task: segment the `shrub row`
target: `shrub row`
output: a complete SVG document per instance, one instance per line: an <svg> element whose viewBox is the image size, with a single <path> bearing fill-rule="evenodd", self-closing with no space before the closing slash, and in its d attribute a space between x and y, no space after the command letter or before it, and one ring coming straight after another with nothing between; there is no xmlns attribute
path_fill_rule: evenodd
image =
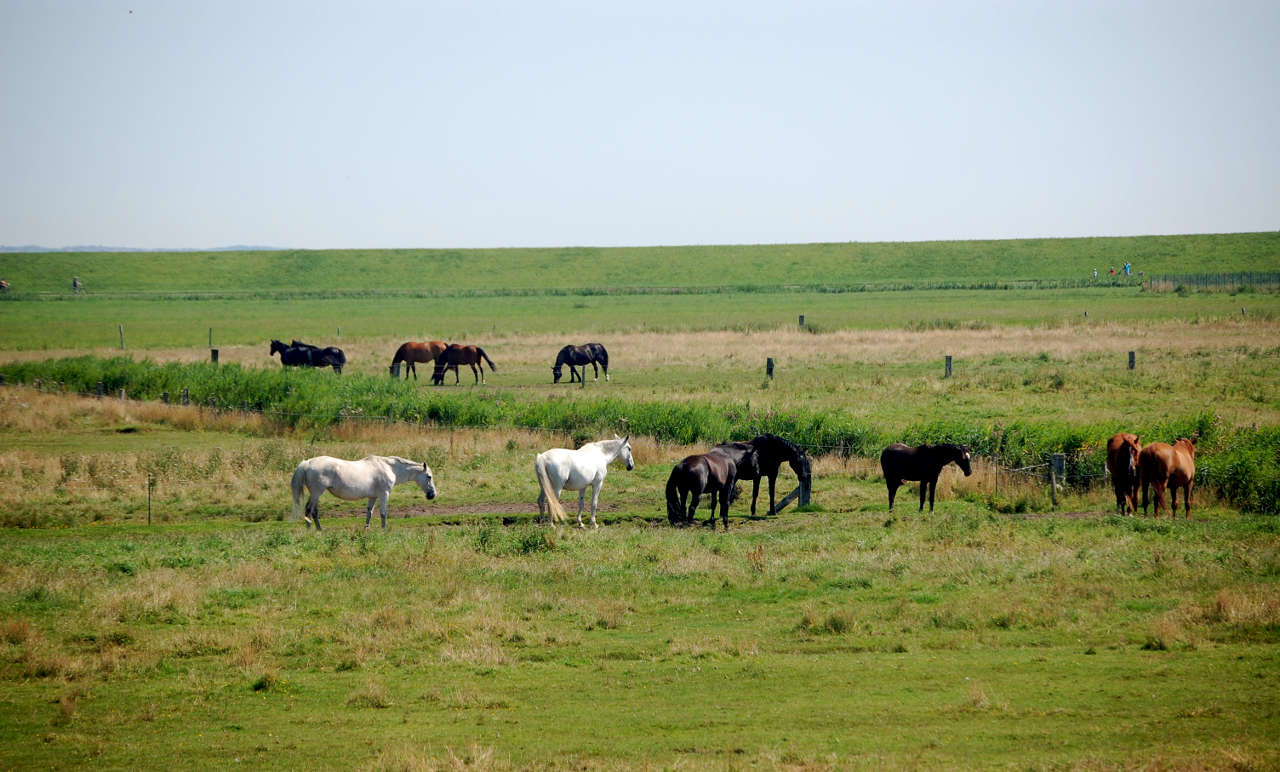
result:
<svg viewBox="0 0 1280 772"><path fill-rule="evenodd" d="M62 382L68 390L93 393L100 381L109 395L123 388L132 399L155 400L167 391L173 400L186 387L194 404L236 407L243 404L272 415L283 425L323 428L345 420L373 419L463 427L511 426L567 433L579 442L614 431L626 431L671 443L693 444L746 439L766 431L785 436L821 455L829 453L875 458L888 443L960 442L977 454L996 458L1009 469L1043 463L1054 452L1068 457L1067 482L1078 485L1101 484L1106 439L1119 430L1137 431L1146 441L1171 440L1198 433L1197 485L1211 487L1243 511L1280 513L1280 428L1225 427L1212 413L1175 417L1138 426L1102 423L1078 425L1052 421L981 422L952 415L905 427L880 426L838 411L773 410L737 403L723 404L632 401L610 397L526 397L498 391L426 391L390 378L348 374L338 377L328 370L244 369L237 365L154 363L123 358L76 357L64 360L0 364L0 373L11 383Z"/></svg>

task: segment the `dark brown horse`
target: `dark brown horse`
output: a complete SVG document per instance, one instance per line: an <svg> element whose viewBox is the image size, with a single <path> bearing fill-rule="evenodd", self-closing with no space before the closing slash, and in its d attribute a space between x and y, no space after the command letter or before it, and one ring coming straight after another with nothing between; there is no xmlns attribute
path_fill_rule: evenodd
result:
<svg viewBox="0 0 1280 772"><path fill-rule="evenodd" d="M1171 491L1172 502L1171 517L1176 517L1177 488L1185 488L1184 508L1188 520L1195 467L1194 461L1195 447L1192 439L1182 438L1172 445L1161 442L1152 443L1142 448L1139 457L1139 474L1141 482L1143 513L1147 512L1149 487L1155 490L1155 516L1159 518L1160 510L1165 506L1164 495L1166 487Z"/></svg>
<svg viewBox="0 0 1280 772"><path fill-rule="evenodd" d="M449 344L446 349L437 356L432 378L433 384L439 385L443 383L446 370L451 369L455 372L455 384L459 383L459 365L470 365L477 383L485 383L484 374L484 363L488 363L489 367L496 373L496 365L479 346L469 345ZM477 365L479 365L479 372L477 375Z"/></svg>
<svg viewBox="0 0 1280 772"><path fill-rule="evenodd" d="M938 477L943 466L951 462L955 462L967 477L971 474L971 454L966 446L953 444L932 445L927 443L914 448L901 443L894 443L883 450L881 457L881 465L888 490L889 508L892 513L896 490L907 481L920 481L920 511L923 511L927 490L930 512L934 510L934 495Z"/></svg>
<svg viewBox="0 0 1280 772"><path fill-rule="evenodd" d="M1116 499L1116 506L1118 515L1135 514L1137 510L1137 493L1139 484L1138 461L1142 447L1136 435L1125 433L1117 433L1108 440L1106 455L1106 465L1110 475Z"/></svg>
<svg viewBox="0 0 1280 772"><path fill-rule="evenodd" d="M340 373L346 362L346 357L340 348L334 347L322 348L294 340L291 344L287 345L278 340L271 340L269 355L279 354L283 366L333 367L334 371Z"/></svg>
<svg viewBox="0 0 1280 772"><path fill-rule="evenodd" d="M553 383L558 383L562 376L562 366L568 363L571 375L570 383L584 381L585 366L589 364L593 367L594 381L599 379L600 367L604 372L606 381L610 380L608 372L608 352L601 343L588 343L580 346L566 345L561 349L553 366ZM578 373L575 366L582 367L582 374Z"/></svg>
<svg viewBox="0 0 1280 772"><path fill-rule="evenodd" d="M807 485L811 479L811 470L810 461L805 450L789 440L773 434L766 433L755 437L749 442L757 451L760 472L753 478L751 513L755 516L760 477L767 477L769 485L769 515L776 515L775 485L782 461L787 461L802 485Z"/></svg>
<svg viewBox="0 0 1280 772"><path fill-rule="evenodd" d="M710 494L711 518L706 522L714 528L717 497L724 528L728 531L728 507L735 496L736 474L734 460L726 453L709 452L705 454L689 456L674 466L666 486L666 495L669 521L672 525L681 526L692 524L702 493Z"/></svg>
<svg viewBox="0 0 1280 772"><path fill-rule="evenodd" d="M402 362L406 363L404 376L407 381L411 371L415 380L417 379L415 363L425 363L430 362L434 363L438 356L444 351L448 344L442 341L434 340L423 342L405 342L396 351L392 361L392 366Z"/></svg>
<svg viewBox="0 0 1280 772"><path fill-rule="evenodd" d="M733 463L735 480L740 481L753 480L757 490L761 474L760 459L756 448L750 442L730 442L717 445L710 449L707 453L716 453L726 456Z"/></svg>

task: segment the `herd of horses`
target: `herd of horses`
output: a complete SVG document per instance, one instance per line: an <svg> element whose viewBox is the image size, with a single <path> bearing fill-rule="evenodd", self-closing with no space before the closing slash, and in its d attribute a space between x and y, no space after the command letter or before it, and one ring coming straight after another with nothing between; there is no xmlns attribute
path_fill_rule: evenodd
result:
<svg viewBox="0 0 1280 772"><path fill-rule="evenodd" d="M1150 491L1154 490L1154 515L1159 518L1161 510L1166 508L1164 494L1167 489L1171 495L1170 516L1176 516L1178 489L1184 490L1184 510L1186 518L1190 517L1191 495L1195 472L1195 435L1191 438L1181 438L1174 443L1155 442L1143 446L1139 437L1129 433L1116 433L1107 443L1106 464L1116 498L1117 514L1137 514L1137 495L1140 487L1143 514L1147 514Z"/></svg>
<svg viewBox="0 0 1280 772"><path fill-rule="evenodd" d="M745 442L724 442L701 454L689 455L673 466L665 488L668 521L675 527L691 526L703 495L707 496L710 516L706 522L714 531L717 511L727 532L729 506L736 500L738 482L752 481L751 516L755 518L761 479L769 480L769 517L778 513L774 486L783 462L787 463L805 489L812 483L811 461L804 448L781 436L765 433ZM320 529L318 501L325 490L344 500L367 499L366 528L370 526L374 505L380 505L382 528L386 528L388 495L395 485L414 481L430 500L436 496L433 474L427 464L395 456L369 456L356 462L322 456L304 460L295 470L290 483L295 520L300 514L308 525ZM1155 516L1165 507L1164 491L1172 490L1172 514L1176 516L1178 488L1183 488L1185 513L1189 518L1196 438L1183 438L1172 444L1156 442L1143 446L1137 436L1119 432L1108 441L1106 465L1114 487L1119 514L1137 514L1137 490L1141 486L1143 513L1147 512L1149 487L1155 490ZM578 491L578 528L586 527L583 519L587 489L591 489L590 526L598 528L597 513L601 488L610 465L621 458L627 470L635 468L628 436L587 443L577 449L553 448L535 456L534 470L539 490L537 502L540 517L548 515L554 525L568 518L559 498L564 491ZM896 442L883 449L881 463L892 513L897 490L908 481L920 482L920 512L927 498L932 513L937 480L944 466L954 462L966 477L972 474L971 453L965 445L926 443L915 447Z"/></svg>
<svg viewBox="0 0 1280 772"><path fill-rule="evenodd" d="M433 341L405 342L396 350L391 363L393 369L402 364L405 379L418 377L416 365L431 363L433 368L431 379L433 385L442 385L447 371L451 369L455 374L455 384L460 383L459 369L461 365L470 366L475 384L485 384L484 365L488 365L491 371L496 372L497 366L480 346ZM608 371L609 359L606 348L597 341L580 345L566 345L558 353L552 367L553 383L560 383L565 365L570 369L570 382L585 382L585 369L588 364L593 368L594 379L598 380L602 370L606 381L610 380ZM271 340L269 355L279 354L283 366L331 367L339 374L346 363L345 354L337 347L322 348L295 340L287 345L278 340Z"/></svg>

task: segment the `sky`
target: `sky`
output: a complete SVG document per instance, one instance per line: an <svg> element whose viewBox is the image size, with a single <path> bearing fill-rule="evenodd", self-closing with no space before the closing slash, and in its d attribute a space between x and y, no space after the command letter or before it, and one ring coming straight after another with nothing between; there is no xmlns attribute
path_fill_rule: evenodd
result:
<svg viewBox="0 0 1280 772"><path fill-rule="evenodd" d="M204 248L240 244L303 248L447 248L949 240L1266 231L1280 226L1280 2L1091 1L947 2L697 2L509 2L0 0L0 245Z"/></svg>

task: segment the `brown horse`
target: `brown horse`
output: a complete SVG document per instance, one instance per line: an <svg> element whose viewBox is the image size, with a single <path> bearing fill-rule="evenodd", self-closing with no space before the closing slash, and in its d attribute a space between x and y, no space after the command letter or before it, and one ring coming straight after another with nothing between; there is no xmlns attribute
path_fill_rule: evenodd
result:
<svg viewBox="0 0 1280 772"><path fill-rule="evenodd" d="M407 380L411 371L415 380L417 379L415 363L421 363L434 362L439 355L444 351L448 344L442 341L433 340L424 342L405 342L397 350L392 361L392 366L402 362L406 363L404 378Z"/></svg>
<svg viewBox="0 0 1280 772"><path fill-rule="evenodd" d="M920 511L923 511L927 491L931 513L934 508L934 495L938 477L943 466L954 461L967 477L971 474L971 454L965 445L946 444L932 445L927 443L914 448L901 443L895 443L882 450L881 465L888 491L890 513L892 510L897 489L907 481L920 481Z"/></svg>
<svg viewBox="0 0 1280 772"><path fill-rule="evenodd" d="M1138 460L1142 447L1138 436L1126 433L1117 433L1108 441L1106 455L1106 465L1110 475L1116 499L1117 512L1121 515L1137 513L1137 494L1139 482L1138 467Z"/></svg>
<svg viewBox="0 0 1280 772"><path fill-rule="evenodd" d="M1192 485L1195 472L1194 456L1196 448L1192 439L1182 438L1172 445L1160 442L1152 443L1142 448L1139 455L1139 472L1142 489L1142 503L1144 515L1147 511L1149 488L1155 487L1155 516L1159 518L1160 510L1165 506L1164 493L1166 487L1171 490L1172 504L1170 515L1176 518L1177 498L1177 488L1185 488L1184 514L1189 518Z"/></svg>
<svg viewBox="0 0 1280 772"><path fill-rule="evenodd" d="M459 383L459 365L465 364L470 366L477 383L485 383L484 374L484 363L488 363L489 367L496 373L496 365L479 346L469 345L450 344L436 357L432 380L434 385L442 385L446 370L451 368L455 373L455 384ZM477 365L479 365L479 374L477 374Z"/></svg>
<svg viewBox="0 0 1280 772"><path fill-rule="evenodd" d="M707 522L714 530L717 496L721 516L726 532L728 528L728 506L736 496L736 466L729 454L713 451L705 454L688 456L674 466L666 487L666 495L669 521L674 526L692 525L698 504L703 493L710 494L711 517Z"/></svg>

